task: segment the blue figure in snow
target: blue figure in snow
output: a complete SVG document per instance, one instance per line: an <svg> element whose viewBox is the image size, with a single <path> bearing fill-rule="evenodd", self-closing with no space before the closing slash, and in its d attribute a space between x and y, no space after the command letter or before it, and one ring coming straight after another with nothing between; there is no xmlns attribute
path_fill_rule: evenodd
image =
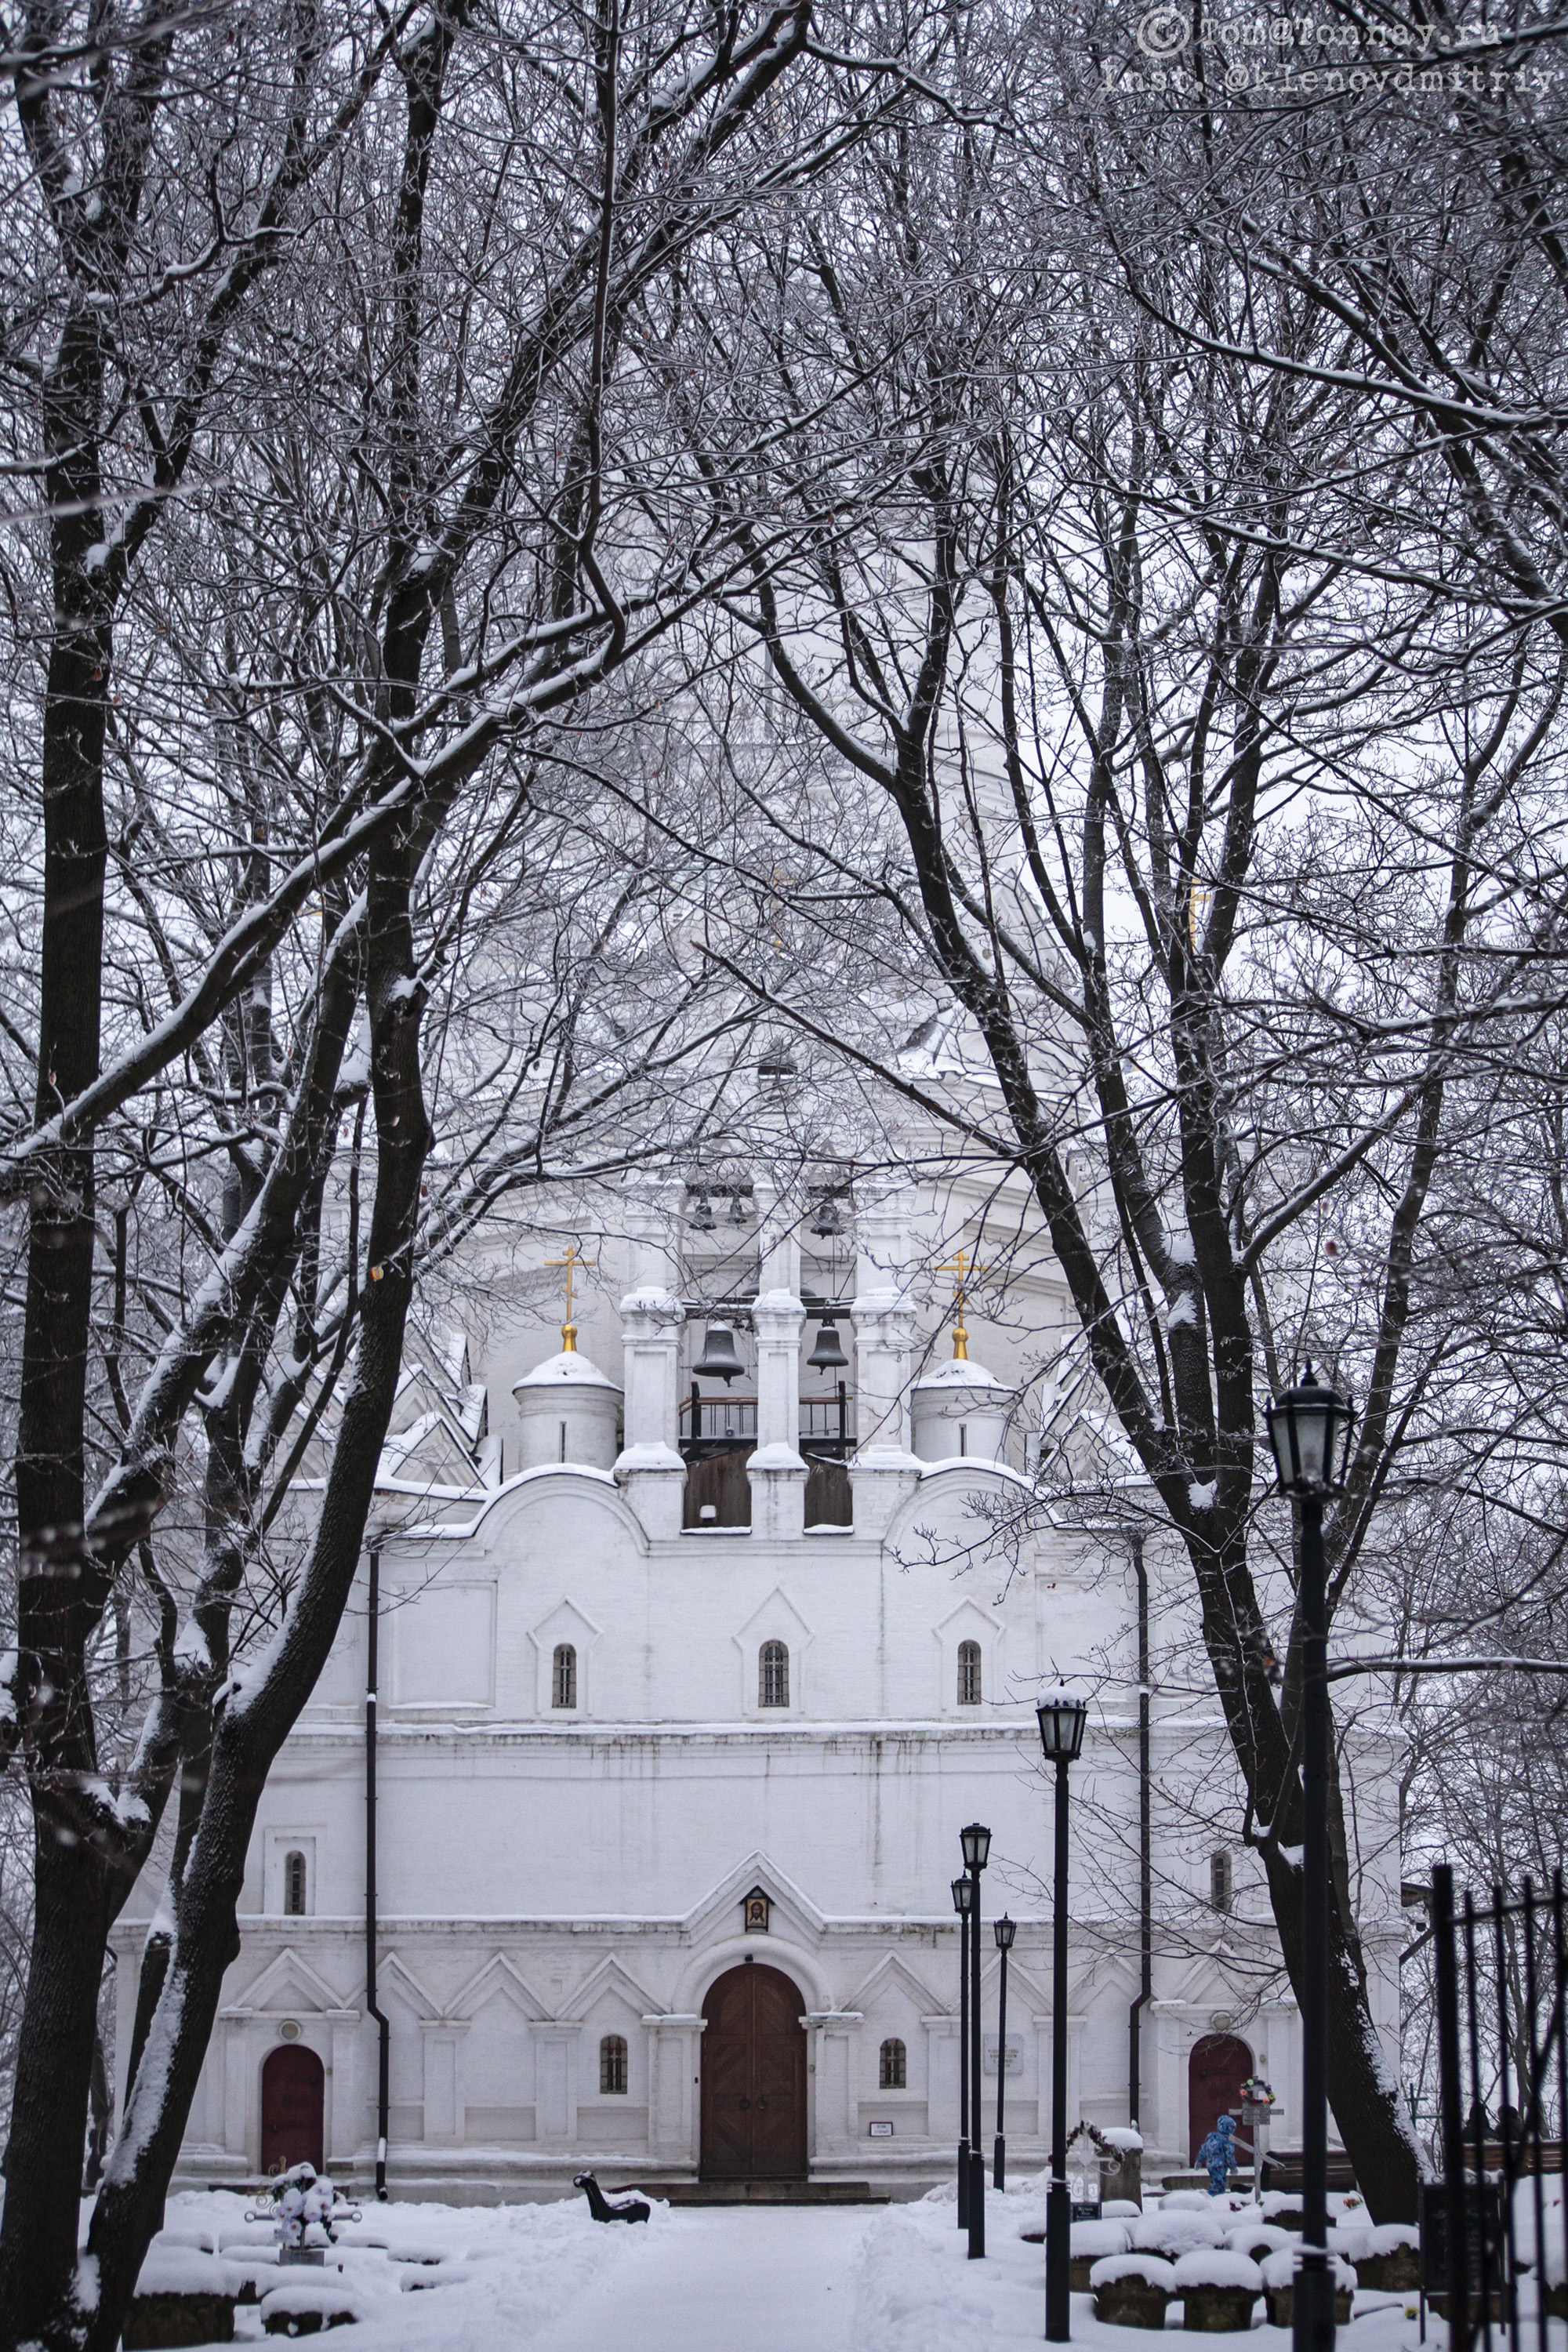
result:
<svg viewBox="0 0 1568 2352"><path fill-rule="evenodd" d="M1227 2114L1221 2114L1212 2132L1202 2141L1197 2158L1208 2169L1211 2197L1224 2195L1230 2177L1236 2167L1235 2137L1235 2120Z"/></svg>

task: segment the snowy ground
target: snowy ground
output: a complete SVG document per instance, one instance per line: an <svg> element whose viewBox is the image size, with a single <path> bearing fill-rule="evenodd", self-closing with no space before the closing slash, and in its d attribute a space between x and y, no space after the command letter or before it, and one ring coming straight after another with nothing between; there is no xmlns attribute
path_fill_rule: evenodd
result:
<svg viewBox="0 0 1568 2352"><path fill-rule="evenodd" d="M349 2352L1023 2352L1043 2339L1044 2249L1019 2235L1044 2221L1039 2185L1032 2180L987 2201L988 2259L970 2263L949 2189L890 2208L655 2209L647 2226L595 2225L582 2201L486 2209L405 2204L367 2205L314 2279L345 2293L359 2315L354 2332L332 2339ZM191 2192L170 2199L166 2228L149 2262L194 2271L251 2263L260 2289L272 2284L269 2224L245 2225L246 2200L233 2194ZM1414 2298L1358 2294L1347 2352L1417 2352ZM1138 2332L1096 2324L1089 2295L1073 2297L1073 2340L1100 2352L1138 2352ZM1288 2333L1255 2323L1248 2352L1289 2352ZM262 2339L260 2308L243 2305L236 2315L237 2338ZM1551 2352L1568 2352L1568 2328L1551 2323ZM1445 2328L1429 2319L1427 2346L1444 2352Z"/></svg>

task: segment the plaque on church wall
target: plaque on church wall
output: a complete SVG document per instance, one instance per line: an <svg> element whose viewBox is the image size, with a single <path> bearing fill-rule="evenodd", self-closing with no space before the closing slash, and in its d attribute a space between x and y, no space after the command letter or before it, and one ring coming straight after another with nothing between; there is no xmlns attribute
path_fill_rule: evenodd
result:
<svg viewBox="0 0 1568 2352"><path fill-rule="evenodd" d="M871 2120L868 2125L868 2136L877 2138L887 2138L894 2136L894 2126L892 2120Z"/></svg>
<svg viewBox="0 0 1568 2352"><path fill-rule="evenodd" d="M1021 2074L1023 2063L1022 2042L1009 2034L1006 2046L1006 2073L1009 2077ZM985 2074L994 2075L997 2073L998 2042L995 2036L985 2038L983 2047L983 2067Z"/></svg>

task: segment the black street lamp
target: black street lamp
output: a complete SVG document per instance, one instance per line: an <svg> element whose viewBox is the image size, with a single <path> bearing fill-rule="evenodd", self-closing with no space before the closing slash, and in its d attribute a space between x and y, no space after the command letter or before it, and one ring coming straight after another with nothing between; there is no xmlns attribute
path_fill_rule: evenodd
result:
<svg viewBox="0 0 1568 2352"><path fill-rule="evenodd" d="M960 2131L957 2161L957 2221L959 2229L968 2228L970 2162L968 2059L969 2032L970 1920L974 1892L973 1883L967 1874L952 1880L951 1889L955 1910L959 1914L961 1931L960 2033L959 2038L960 2089L959 2111Z"/></svg>
<svg viewBox="0 0 1568 2352"><path fill-rule="evenodd" d="M969 2122L970 2170L967 2217L970 2259L984 2258L985 2252L984 2171L982 2142L981 1935L981 1899L980 1874L987 1864L991 1835L990 1828L973 1822L961 1832L961 1843L969 1883L973 1889L969 1923L970 1972L969 2029L970 2032L969 2071L971 2105Z"/></svg>
<svg viewBox="0 0 1568 2352"><path fill-rule="evenodd" d="M1301 1627L1302 1738L1302 1832L1300 1987L1302 2030L1302 2246L1293 2283L1293 2352L1331 2352L1335 2337L1333 2274L1327 2251L1327 2061L1329 1698L1326 1677L1327 1602L1322 1530L1322 1499L1342 1490L1353 1412L1347 1401L1315 1379L1309 1362L1302 1382L1265 1410L1280 1494L1299 1505L1300 1516L1299 1606Z"/></svg>
<svg viewBox="0 0 1568 2352"><path fill-rule="evenodd" d="M994 1923L994 1937L999 1955L998 2073L996 2101L996 2126L994 2146L993 2182L996 2190L1003 2191L1005 2186L1005 2090L1007 2054L1006 2042L1007 1960L1016 1937L1016 1924L1005 1914Z"/></svg>
<svg viewBox="0 0 1568 2352"><path fill-rule="evenodd" d="M1050 2178L1047 2204L1046 2338L1053 2343L1070 2340L1070 2251L1071 2209L1066 2176L1068 1856L1068 1778L1069 1766L1080 1755L1088 1711L1086 1700L1059 1686L1041 1696L1037 1710L1044 1758L1056 1768L1052 2040L1053 2060Z"/></svg>

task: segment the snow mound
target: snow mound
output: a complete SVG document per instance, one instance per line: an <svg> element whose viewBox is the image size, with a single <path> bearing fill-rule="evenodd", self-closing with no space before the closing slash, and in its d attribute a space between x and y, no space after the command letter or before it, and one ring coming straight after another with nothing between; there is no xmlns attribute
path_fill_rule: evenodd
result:
<svg viewBox="0 0 1568 2352"><path fill-rule="evenodd" d="M150 2248L138 2276L135 2293L140 2295L188 2294L226 2295L238 2294L238 2286L228 2266L210 2253L190 2246L161 2244L155 2242Z"/></svg>
<svg viewBox="0 0 1568 2352"><path fill-rule="evenodd" d="M1295 2234L1268 2222L1253 2221L1230 2229L1226 2235L1226 2243L1233 2250L1250 2254L1257 2260L1256 2249L1262 2247L1269 2253L1298 2243Z"/></svg>
<svg viewBox="0 0 1568 2352"><path fill-rule="evenodd" d="M1070 2252L1073 2257L1107 2257L1127 2252L1130 2242L1130 2231L1124 2221L1101 2220L1098 2221L1075 2221L1070 2226Z"/></svg>
<svg viewBox="0 0 1568 2352"><path fill-rule="evenodd" d="M219 2235L219 2252L226 2252L278 2247L279 2236L277 2223L267 2221L222 2227Z"/></svg>
<svg viewBox="0 0 1568 2352"><path fill-rule="evenodd" d="M1171 2294L1175 2291L1176 2269L1172 2263L1150 2253L1130 2253L1103 2259L1094 2264L1089 2274L1091 2287L1098 2289L1129 2278L1139 2278L1151 2285L1163 2287Z"/></svg>
<svg viewBox="0 0 1568 2352"><path fill-rule="evenodd" d="M1293 2248L1278 2251L1268 2257L1261 2267L1264 2284L1268 2290L1277 2291L1292 2285L1298 2260L1297 2251ZM1343 2258L1337 2254L1331 2254L1331 2265L1334 2273L1336 2287L1353 2289L1357 2284L1354 2271Z"/></svg>
<svg viewBox="0 0 1568 2352"><path fill-rule="evenodd" d="M403 2292L429 2292L468 2283L476 2276L475 2267L469 2263L454 2261L423 2268L405 2268L398 2283Z"/></svg>
<svg viewBox="0 0 1568 2352"><path fill-rule="evenodd" d="M1124 2153L1142 2151L1144 2146L1142 2135L1131 2127L1112 2126L1101 2129L1100 2136L1105 2144Z"/></svg>
<svg viewBox="0 0 1568 2352"><path fill-rule="evenodd" d="M1154 2252L1173 2261L1184 2254L1204 2247L1223 2248L1226 2234L1216 2218L1207 2212L1160 2210L1132 2225L1131 2246L1134 2251Z"/></svg>
<svg viewBox="0 0 1568 2352"><path fill-rule="evenodd" d="M1222 2200L1212 2199L1207 2192L1190 2189L1168 2192L1160 2201L1160 2210L1165 2211L1209 2211L1214 2204Z"/></svg>
<svg viewBox="0 0 1568 2352"><path fill-rule="evenodd" d="M1300 2194L1277 2191L1269 2191L1263 2194L1259 2201L1262 2212L1266 2218L1271 2219L1283 2212L1300 2213L1302 2210L1302 2200Z"/></svg>
<svg viewBox="0 0 1568 2352"><path fill-rule="evenodd" d="M310 2332L290 2327L289 2323L314 2316L320 2325L341 2325L357 2322L362 2315L363 2298L344 2286L318 2280L293 2279L287 2284L270 2291L258 2305L262 2324L268 2333Z"/></svg>
<svg viewBox="0 0 1568 2352"><path fill-rule="evenodd" d="M1140 2204L1131 2200L1106 2200L1101 2204L1101 2216L1102 2220L1121 2219L1131 2221L1141 2218L1142 2210Z"/></svg>
<svg viewBox="0 0 1568 2352"><path fill-rule="evenodd" d="M1262 2291L1263 2274L1258 2263L1244 2253L1232 2248L1201 2248L1181 2257L1174 2265L1174 2279L1178 2292L1187 2288L1214 2287L1245 2289L1256 2294Z"/></svg>
<svg viewBox="0 0 1568 2352"><path fill-rule="evenodd" d="M1365 2254L1375 2257L1385 2256L1406 2249L1419 2251L1419 2231L1412 2225L1386 2224L1369 2228L1364 2233L1367 2242Z"/></svg>
<svg viewBox="0 0 1568 2352"><path fill-rule="evenodd" d="M150 2250L178 2249L194 2249L211 2254L219 2252L222 2242L216 2225L180 2221L164 2227L155 2233Z"/></svg>

